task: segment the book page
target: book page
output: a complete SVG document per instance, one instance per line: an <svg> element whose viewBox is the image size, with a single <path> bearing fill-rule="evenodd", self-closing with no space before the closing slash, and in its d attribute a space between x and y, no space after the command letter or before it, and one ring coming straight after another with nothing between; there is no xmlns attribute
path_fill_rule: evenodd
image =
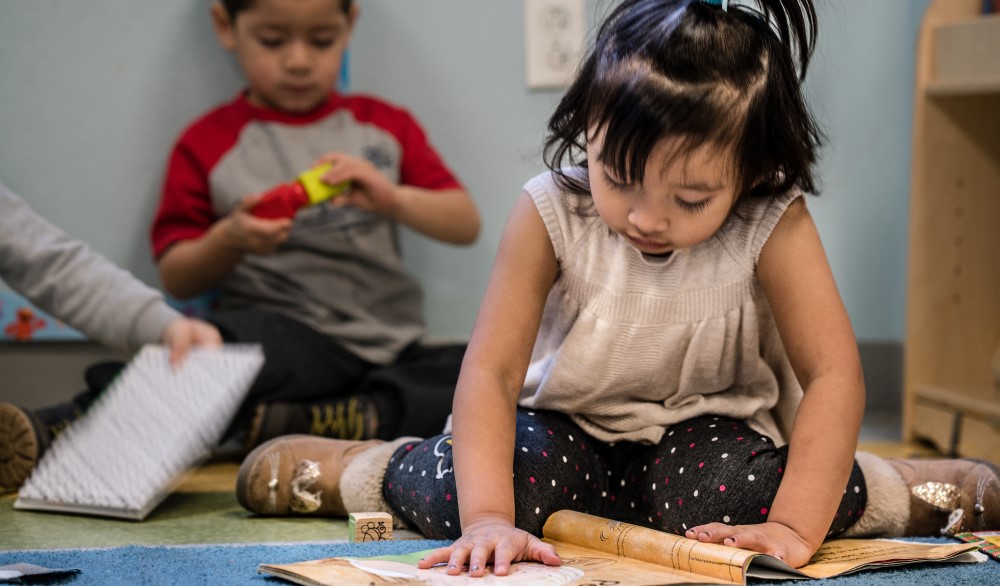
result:
<svg viewBox="0 0 1000 586"><path fill-rule="evenodd" d="M705 576L735 584L745 584L745 570L751 559L762 554L717 544L705 543L652 529L567 510L562 510L550 515L543 528L543 535L551 541L567 543L616 555L668 567L701 576Z"/></svg>
<svg viewBox="0 0 1000 586"><path fill-rule="evenodd" d="M875 567L885 567L927 561L967 561L958 557L977 549L976 544L963 543L953 544L932 544L879 539L842 539L828 541L823 544L807 565L798 570L811 578L826 578Z"/></svg>
<svg viewBox="0 0 1000 586"><path fill-rule="evenodd" d="M834 540L824 543L808 565L796 570L774 557L747 550L700 542L671 534L590 515L564 510L551 515L543 528L544 541L554 545L564 564L556 567L534 562L512 564L509 576L497 577L488 568L485 577L471 579L465 569L459 576L448 576L444 563L422 571L415 563L432 550L403 555L360 558L331 558L279 565L261 564L257 571L309 586L396 584L449 586L502 584L592 586L599 584L613 584L617 586L648 586L664 584L746 584L746 576L773 579L827 578L866 569L928 561L964 561L982 543L933 544L872 539Z"/></svg>
<svg viewBox="0 0 1000 586"><path fill-rule="evenodd" d="M543 535L551 541L572 543L576 545L739 584L746 584L746 577L774 579L827 578L871 568L884 567L930 561L975 561L970 554L978 548L977 543L934 544L878 539L853 539L831 540L824 543L806 566L796 569L772 556L722 545L705 543L664 532L563 509L551 515L543 528Z"/></svg>
<svg viewBox="0 0 1000 586"><path fill-rule="evenodd" d="M457 576L447 576L445 564L426 569L418 569L414 564L430 550L402 556L384 556L368 558L332 558L287 564L262 564L257 571L308 586L342 586L379 584L449 586L475 585L480 586L502 585L509 586L579 586L601 584L621 586L640 586L706 584L731 584L721 580L700 576L565 543L557 543L556 547L564 564L557 567L534 562L523 562L512 564L509 575L501 577L493 575L490 567L482 578L471 578L466 571Z"/></svg>

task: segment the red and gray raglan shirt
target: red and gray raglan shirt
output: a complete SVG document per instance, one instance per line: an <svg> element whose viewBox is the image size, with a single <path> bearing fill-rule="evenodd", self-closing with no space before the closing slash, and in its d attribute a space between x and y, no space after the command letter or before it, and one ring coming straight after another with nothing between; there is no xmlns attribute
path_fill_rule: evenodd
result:
<svg viewBox="0 0 1000 586"><path fill-rule="evenodd" d="M421 127L407 111L372 97L331 94L326 104L309 114L293 115L253 106L242 95L204 115L183 132L170 157L162 198L152 228L153 255L158 258L175 243L204 235L213 223L231 212L247 194L260 193L282 182L290 181L322 155L336 150L369 160L393 182L437 191L462 187L431 145ZM222 308L260 308L299 320L332 337L358 357L377 364L391 363L402 349L425 334L422 291L417 281L403 269L396 224L383 216L354 208L322 204L301 209L295 218L289 239L274 254L246 256L220 285Z"/></svg>

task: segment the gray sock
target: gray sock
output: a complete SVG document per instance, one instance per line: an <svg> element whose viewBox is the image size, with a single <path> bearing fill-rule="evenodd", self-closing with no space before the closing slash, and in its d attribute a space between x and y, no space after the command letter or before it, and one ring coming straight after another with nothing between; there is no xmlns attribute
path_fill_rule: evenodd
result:
<svg viewBox="0 0 1000 586"><path fill-rule="evenodd" d="M394 528L403 529L408 526L405 522L390 506L383 496L383 484L389 460L397 449L405 443L421 440L414 437L403 437L367 450L357 455L345 468L340 481L340 490L345 509L348 513L365 512L386 512L392 514L394 519Z"/></svg>
<svg viewBox="0 0 1000 586"><path fill-rule="evenodd" d="M869 537L896 537L903 536L910 516L910 497L908 489L901 476L888 461L874 454L858 451L856 455L856 460L865 477L868 501L863 516L842 535L846 538Z"/></svg>

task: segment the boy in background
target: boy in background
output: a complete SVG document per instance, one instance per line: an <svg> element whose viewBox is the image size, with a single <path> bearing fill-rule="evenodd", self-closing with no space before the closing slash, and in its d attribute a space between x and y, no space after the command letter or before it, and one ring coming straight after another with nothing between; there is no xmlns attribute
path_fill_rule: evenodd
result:
<svg viewBox="0 0 1000 586"><path fill-rule="evenodd" d="M359 10L351 0L221 0L210 9L219 44L234 53L248 83L241 95L200 117L182 133L171 156L162 197L152 229L152 243L163 285L174 297L187 298L217 289L221 306L210 318L227 341L261 343L267 360L231 428L232 436L244 435L246 449L277 435L300 433L358 439L437 434L449 414L464 345L430 347L420 343L425 331L420 284L404 271L397 234L398 223L444 243L471 244L478 236L480 220L474 203L428 141L420 125L406 111L373 97L341 95L334 88ZM350 191L327 202L301 209L293 218L263 219L250 213L261 193L319 163L332 164L322 179L331 184L350 182Z"/></svg>
<svg viewBox="0 0 1000 586"><path fill-rule="evenodd" d="M161 293L147 286L38 215L19 197L0 183L0 276L9 286L45 311L91 338L113 348L132 350L149 343L161 343L171 348L171 360L176 363L195 345L213 347L221 345L221 337L216 328L204 322L184 317L166 304ZM0 403L0 493L17 488L23 483L57 433L80 415L95 397L101 383L89 381L92 391L80 395L72 402L37 411L26 410L9 403ZM88 370L88 378L104 378L99 365Z"/></svg>

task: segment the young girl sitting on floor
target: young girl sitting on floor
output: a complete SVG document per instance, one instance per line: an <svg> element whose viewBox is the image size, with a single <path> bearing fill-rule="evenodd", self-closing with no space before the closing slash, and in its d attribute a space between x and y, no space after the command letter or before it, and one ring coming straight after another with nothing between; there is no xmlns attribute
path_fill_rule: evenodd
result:
<svg viewBox="0 0 1000 586"><path fill-rule="evenodd" d="M803 194L817 192L813 169L821 135L799 89L814 47L816 15L812 0L760 0L759 6L698 0L625 0L608 15L576 80L550 120L545 156L550 170L528 182L509 219L457 386L453 436L365 444L292 436L263 445L244 461L236 491L245 507L264 514L343 514L347 511L389 510L430 537L457 539L421 561L422 567L447 562L451 574L483 575L487 562L502 576L514 561L560 562L552 547L537 538L548 515L559 509L573 509L709 541L768 553L803 566L827 536L940 534L942 530L1000 527L1000 483L994 465L964 460L900 461L855 452L864 406L864 384L855 338Z"/></svg>

